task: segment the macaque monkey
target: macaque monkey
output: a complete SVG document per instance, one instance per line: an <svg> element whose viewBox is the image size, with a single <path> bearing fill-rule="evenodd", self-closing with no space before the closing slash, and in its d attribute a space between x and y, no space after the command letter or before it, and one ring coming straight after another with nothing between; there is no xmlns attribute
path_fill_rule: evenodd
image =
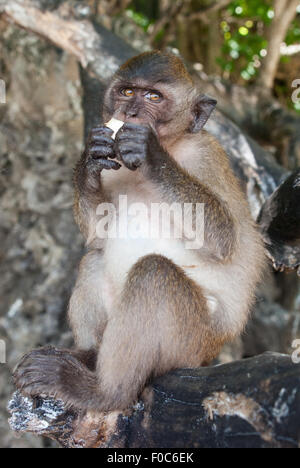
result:
<svg viewBox="0 0 300 468"><path fill-rule="evenodd" d="M255 295L255 289L263 271L265 258L262 240L251 218L246 200L231 169L225 152L216 140L203 129L216 104L215 100L199 93L192 79L180 59L170 54L157 51L142 54L126 62L113 78L105 95L103 121L108 122L113 118L121 122L118 133L104 125L93 129L84 152L75 170L75 218L87 242L88 252L82 260L76 285L69 306L69 319L76 345L76 350L62 350L51 347L35 350L23 357L14 374L16 384L25 394L53 396L78 409L103 411L124 410L135 402L150 379L176 368L193 368L209 364L218 354L225 343L233 339L244 330ZM134 203L149 207L154 203L188 207L191 223L187 226L180 224L175 216L170 219L181 235L175 238L133 236L125 231L115 238L97 235L98 209L104 202L116 207L116 220L124 224ZM192 240L196 227L203 231L203 242L196 248L187 248L187 242ZM128 211L119 207L119 195L127 196ZM196 204L204 204L204 217L197 218Z"/></svg>

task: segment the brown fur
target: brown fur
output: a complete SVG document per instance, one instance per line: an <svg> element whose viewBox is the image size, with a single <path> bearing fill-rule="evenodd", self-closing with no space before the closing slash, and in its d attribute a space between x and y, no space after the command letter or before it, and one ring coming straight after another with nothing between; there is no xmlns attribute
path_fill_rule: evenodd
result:
<svg viewBox="0 0 300 468"><path fill-rule="evenodd" d="M127 63L115 77L106 94L104 114L106 120L113 116L138 124L150 125L153 131L137 128L132 138L132 129L127 128L129 143L122 141L122 130L117 136L114 151L124 165L120 170L98 170L101 164L116 165L115 158L109 162L91 158L91 150L97 151L97 141L103 138L103 129L96 129L92 135L94 146L90 142L75 171L76 198L75 203L75 217L87 241L89 252L82 261L76 286L70 302L69 317L78 351L59 350L49 348L33 351L23 358L15 373L16 384L29 394L45 393L61 398L68 404L83 409L106 411L124 409L135 401L149 379L179 367L194 367L205 365L217 356L224 343L241 333L246 323L265 261L262 241L251 219L247 203L229 165L227 157L220 145L202 128L210 113L211 100L199 98L190 78L178 59L161 53L145 54ZM96 238L96 206L103 201L117 205L119 194L127 194L129 204L140 201L149 206L152 202L205 203L205 231L204 246L198 250L187 251L182 240L165 241L161 239L140 242L129 238L113 240ZM135 104L130 104L118 94L118 86L123 82L137 90ZM159 106L149 103L143 104L143 89L159 91L165 98ZM125 144L138 144L138 157L145 156L138 170L130 170L135 152L121 152ZM155 80L154 71L148 83L145 77L153 56L154 67L161 67L162 82ZM130 106L136 105L136 110L128 118ZM183 239L189 238L190 232L182 232Z"/></svg>

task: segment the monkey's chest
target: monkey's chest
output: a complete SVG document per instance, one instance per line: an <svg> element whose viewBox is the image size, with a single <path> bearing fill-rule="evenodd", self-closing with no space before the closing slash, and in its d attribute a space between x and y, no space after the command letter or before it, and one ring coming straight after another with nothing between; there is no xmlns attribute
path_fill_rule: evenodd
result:
<svg viewBox="0 0 300 468"><path fill-rule="evenodd" d="M161 195L152 183L144 179L140 173L126 170L122 168L119 172L106 171L103 183L105 190L110 191L111 211L108 225L104 228L107 232L106 247L104 252L106 273L111 281L121 283L125 281L127 274L135 263L144 255L157 254L165 256L186 270L188 274L194 272L199 262L199 258L195 251L186 249L182 237L182 232L175 221L180 215L166 203L162 203Z"/></svg>
<svg viewBox="0 0 300 468"><path fill-rule="evenodd" d="M128 273L135 263L142 257L152 254L163 255L186 270L188 274L193 272L197 267L199 259L194 251L186 249L184 243L178 234L176 238L176 231L170 215L161 215L159 208L160 204L155 205L153 211L153 205L141 202L131 203L125 198L121 198L121 207L115 214L113 222L110 226L110 234L107 238L105 252L105 260L106 270L111 280L118 283L117 286L121 286L124 282ZM164 219L165 223L160 222Z"/></svg>

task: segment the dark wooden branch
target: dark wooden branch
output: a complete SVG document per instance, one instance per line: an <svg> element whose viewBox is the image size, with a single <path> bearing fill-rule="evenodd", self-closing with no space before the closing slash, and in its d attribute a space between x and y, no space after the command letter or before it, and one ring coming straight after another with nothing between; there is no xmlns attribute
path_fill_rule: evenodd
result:
<svg viewBox="0 0 300 468"><path fill-rule="evenodd" d="M300 275L300 168L286 179L264 204L258 219L263 234L266 242L268 252L273 264L274 268L278 271L298 269Z"/></svg>
<svg viewBox="0 0 300 468"><path fill-rule="evenodd" d="M159 379L146 389L139 404L125 414L116 413L80 416L73 412L64 411L62 404L51 400L31 400L16 393L9 405L11 415L10 424L13 430L19 433L29 432L52 438L64 447L123 448L134 447L167 448L250 447L270 448L299 447L300 441L299 419L300 415L300 365L294 364L289 356L268 353L257 357L220 366L193 370L189 369L178 370Z"/></svg>

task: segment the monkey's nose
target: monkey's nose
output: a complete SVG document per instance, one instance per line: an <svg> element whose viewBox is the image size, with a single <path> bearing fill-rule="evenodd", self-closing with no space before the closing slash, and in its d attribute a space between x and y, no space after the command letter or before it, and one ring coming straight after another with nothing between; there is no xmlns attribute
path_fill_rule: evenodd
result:
<svg viewBox="0 0 300 468"><path fill-rule="evenodd" d="M138 117L138 110L136 109L130 109L125 112L127 113L125 113L127 118L133 118Z"/></svg>

